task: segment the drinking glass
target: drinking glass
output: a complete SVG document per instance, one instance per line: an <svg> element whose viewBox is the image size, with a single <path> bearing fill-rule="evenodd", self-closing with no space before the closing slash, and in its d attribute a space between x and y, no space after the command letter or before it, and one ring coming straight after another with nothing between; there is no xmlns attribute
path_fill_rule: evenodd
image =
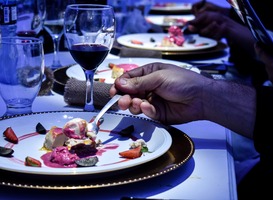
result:
<svg viewBox="0 0 273 200"><path fill-rule="evenodd" d="M27 37L2 37L0 44L0 66L1 70L0 77L0 93L6 105L7 109L5 115L7 116L19 114L24 114L32 112L32 105L34 100L38 94L41 87L42 82L44 73L44 59L43 44L42 40L37 38Z"/></svg>
<svg viewBox="0 0 273 200"><path fill-rule="evenodd" d="M74 2L73 0L45 0L45 15L43 25L44 29L49 33L53 41L53 45L54 51L53 61L51 67L54 70L61 67L62 66L60 62L59 53L59 46L61 37L63 34L63 29L64 17L66 6Z"/></svg>
<svg viewBox="0 0 273 200"><path fill-rule="evenodd" d="M30 37L36 37L43 27L43 20L45 13L45 0L17 0L17 27L16 34L17 36Z"/></svg>
<svg viewBox="0 0 273 200"><path fill-rule="evenodd" d="M114 12L112 7L108 5L90 4L75 4L73 5L68 5L65 12L64 25L64 33L68 48L72 56L77 63L81 66L85 73L86 79L86 101L85 105L84 110L89 111L94 111L93 98L93 80L94 74L98 66L101 64L108 54L113 44L115 36L115 21Z"/></svg>

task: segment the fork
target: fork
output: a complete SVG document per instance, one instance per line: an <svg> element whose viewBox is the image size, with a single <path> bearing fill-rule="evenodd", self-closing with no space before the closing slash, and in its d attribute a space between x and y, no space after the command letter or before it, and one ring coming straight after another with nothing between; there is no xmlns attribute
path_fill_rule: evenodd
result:
<svg viewBox="0 0 273 200"><path fill-rule="evenodd" d="M107 110L114 104L119 100L122 95L116 94L117 95L113 96L101 110L95 118L91 123L88 123L88 132L91 132L97 135L97 132L98 134L99 128L98 123L100 119Z"/></svg>

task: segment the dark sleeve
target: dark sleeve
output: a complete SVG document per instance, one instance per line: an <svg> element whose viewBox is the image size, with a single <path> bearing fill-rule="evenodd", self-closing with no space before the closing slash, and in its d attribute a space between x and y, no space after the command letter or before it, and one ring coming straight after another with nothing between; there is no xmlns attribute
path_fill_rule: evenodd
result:
<svg viewBox="0 0 273 200"><path fill-rule="evenodd" d="M254 133L253 138L254 136L254 144L257 151L261 154L267 156L272 157L273 153L273 139L272 141L273 135L273 87L269 87L263 86L264 87L260 87L256 88L257 94L256 118Z"/></svg>

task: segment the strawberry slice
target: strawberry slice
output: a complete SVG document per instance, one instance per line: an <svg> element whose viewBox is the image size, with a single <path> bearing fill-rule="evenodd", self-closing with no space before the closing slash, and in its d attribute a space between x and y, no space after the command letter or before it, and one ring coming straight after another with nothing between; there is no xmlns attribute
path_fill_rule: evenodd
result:
<svg viewBox="0 0 273 200"><path fill-rule="evenodd" d="M36 159L29 156L28 155L25 159L25 165L28 166L37 167L41 167L41 165L42 165L40 161Z"/></svg>
<svg viewBox="0 0 273 200"><path fill-rule="evenodd" d="M135 39L131 40L131 42L132 44L143 45L143 42L142 42L138 40L133 40Z"/></svg>
<svg viewBox="0 0 273 200"><path fill-rule="evenodd" d="M19 143L18 142L18 138L15 133L11 127L8 127L3 133L3 134L6 138L7 140L15 144Z"/></svg>
<svg viewBox="0 0 273 200"><path fill-rule="evenodd" d="M133 149L131 149L121 152L119 152L119 154L120 156L125 158L134 159L140 157L142 154L141 148L143 147L139 146Z"/></svg>

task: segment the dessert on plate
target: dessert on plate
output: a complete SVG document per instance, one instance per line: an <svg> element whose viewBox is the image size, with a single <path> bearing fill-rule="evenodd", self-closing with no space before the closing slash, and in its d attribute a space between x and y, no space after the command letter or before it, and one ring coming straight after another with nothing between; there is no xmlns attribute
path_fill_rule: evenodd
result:
<svg viewBox="0 0 273 200"><path fill-rule="evenodd" d="M114 79L115 79L122 75L123 73L133 69L139 67L137 64L131 63L118 64L110 63L109 66L112 70L112 75L110 76Z"/></svg>
<svg viewBox="0 0 273 200"><path fill-rule="evenodd" d="M162 47L179 47L183 46L184 42L185 42L185 38L181 29L177 26L171 26L168 30L168 35L163 38L161 44Z"/></svg>

